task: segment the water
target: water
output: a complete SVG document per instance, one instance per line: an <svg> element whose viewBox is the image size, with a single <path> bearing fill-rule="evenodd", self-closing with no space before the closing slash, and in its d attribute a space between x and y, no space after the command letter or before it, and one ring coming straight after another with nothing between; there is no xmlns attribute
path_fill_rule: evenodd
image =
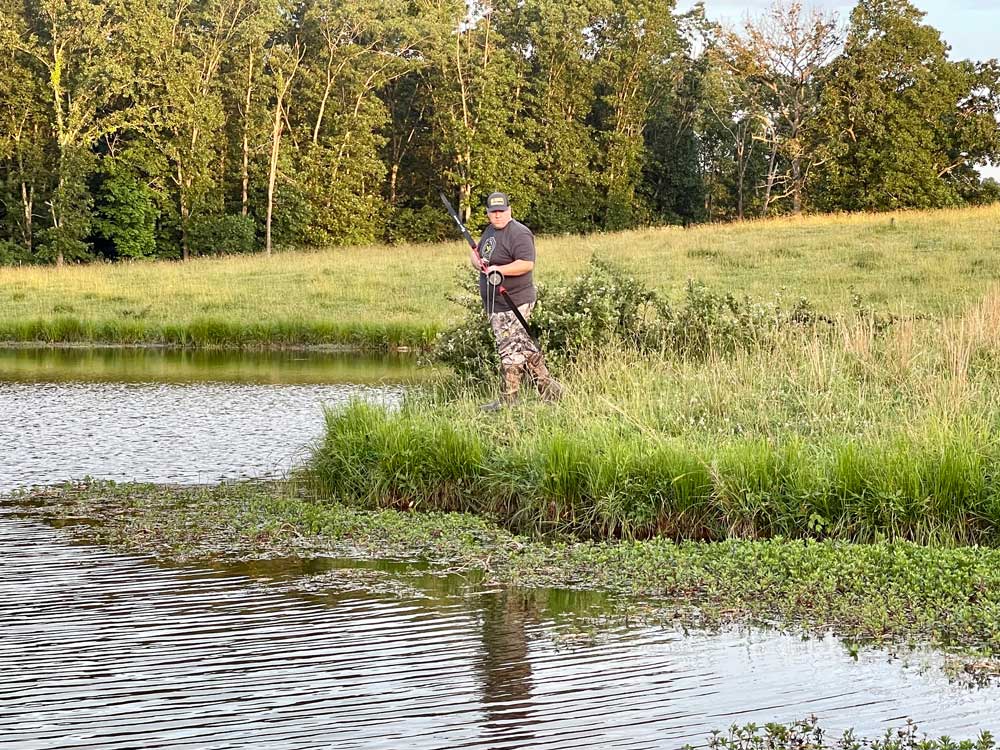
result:
<svg viewBox="0 0 1000 750"><path fill-rule="evenodd" d="M704 743L709 731L737 723L797 720L813 713L833 732L852 727L869 737L913 717L932 735L971 737L980 729L1000 730L1000 689L964 689L947 681L934 654L891 660L884 652L862 651L856 661L834 637L810 641L766 631L688 635L672 630L587 624L608 606L597 593L555 591L483 591L474 579L434 574L422 564L325 560L281 560L207 567L165 566L141 557L119 554L86 542L87 525L65 527L9 502L0 505L0 624L0 748L408 748L667 748ZM203 375L178 383L116 382L109 371L103 382L26 375L0 383L0 487L89 475L184 483L280 472L303 455L301 446L321 434L321 406L357 397L395 404L405 387L388 372L358 383L217 382ZM260 370L260 363L229 364L239 370Z"/></svg>
<svg viewBox="0 0 1000 750"><path fill-rule="evenodd" d="M279 477L306 458L309 444L323 433L323 406L335 408L355 398L390 405L400 402L405 385L418 377L411 358L356 358L341 354L265 353L258 354L202 353L155 350L19 350L0 350L0 493L17 487L91 476L95 478L189 484L253 477ZM163 382L166 372L173 380Z"/></svg>
<svg viewBox="0 0 1000 750"><path fill-rule="evenodd" d="M19 748L413 748L662 748L703 742L711 729L752 721L791 721L815 713L830 730L854 727L871 736L916 714L927 731L970 737L994 717L998 691L962 689L948 684L937 669L921 670L922 660L887 662L884 654L863 652L856 662L834 638L810 641L766 632L684 635L673 630L600 628L593 637L568 638L571 615L599 614L604 603L595 594L551 591L485 593L463 578L434 576L418 565L367 566L328 560L326 565L279 562L249 568L175 568L69 541L66 533L7 510L0 523L0 548L6 553L0 587L0 620L6 624L1 644L0 747ZM334 593L311 593L310 576L321 577ZM393 582L394 593L378 592Z"/></svg>

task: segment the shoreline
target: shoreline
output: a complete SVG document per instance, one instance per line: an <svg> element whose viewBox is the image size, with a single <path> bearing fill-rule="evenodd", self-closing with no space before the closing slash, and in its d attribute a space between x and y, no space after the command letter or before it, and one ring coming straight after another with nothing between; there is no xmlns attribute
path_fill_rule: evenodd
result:
<svg viewBox="0 0 1000 750"><path fill-rule="evenodd" d="M414 345L392 345L380 348L372 348L357 344L340 343L318 344L298 344L264 343L256 345L208 344L184 344L156 342L62 341L32 341L0 340L0 350L49 349L65 349L69 350L104 349L183 351L281 351L361 354L398 353L402 354L419 353L426 348Z"/></svg>
<svg viewBox="0 0 1000 750"><path fill-rule="evenodd" d="M328 556L362 559L421 559L442 571L477 571L487 584L516 588L598 589L628 602L617 615L618 619L712 629L764 625L812 636L830 632L852 645L883 649L932 648L946 655L948 677L974 686L1000 683L1000 660L992 653L1000 635L1000 587L989 583L1000 568L1000 551L978 547L932 548L906 542L867 544L774 539L749 541L679 542L668 540L589 542L566 536L530 537L513 534L494 521L476 514L371 509L315 497L303 483L287 480L192 486L177 486L99 482L23 490L0 496L0 502L51 523L79 521L86 541L174 563ZM926 580L927 570L936 570L933 587Z"/></svg>

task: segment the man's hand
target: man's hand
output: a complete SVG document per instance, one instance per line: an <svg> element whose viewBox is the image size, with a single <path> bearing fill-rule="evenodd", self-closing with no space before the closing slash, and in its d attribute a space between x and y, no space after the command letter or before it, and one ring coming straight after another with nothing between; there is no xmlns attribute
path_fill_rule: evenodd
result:
<svg viewBox="0 0 1000 750"><path fill-rule="evenodd" d="M483 272L484 268L483 262L478 253L474 248L470 252L470 262L474 269L480 272Z"/></svg>

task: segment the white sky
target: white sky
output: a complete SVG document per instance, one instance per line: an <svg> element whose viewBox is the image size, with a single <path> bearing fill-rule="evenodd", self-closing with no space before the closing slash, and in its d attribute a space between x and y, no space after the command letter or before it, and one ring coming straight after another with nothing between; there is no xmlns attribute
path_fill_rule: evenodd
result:
<svg viewBox="0 0 1000 750"><path fill-rule="evenodd" d="M986 60L1000 57L1000 0L909 0L912 4L926 13L923 21L937 29L943 38L951 47L950 59ZM756 16L772 4L770 0L704 0L708 18L736 27L747 15ZM847 25L849 14L855 3L841 0L807 0L807 6L837 13L841 23ZM1000 166L981 168L982 174L1000 179ZM678 0L677 9L685 12L695 4L695 0Z"/></svg>

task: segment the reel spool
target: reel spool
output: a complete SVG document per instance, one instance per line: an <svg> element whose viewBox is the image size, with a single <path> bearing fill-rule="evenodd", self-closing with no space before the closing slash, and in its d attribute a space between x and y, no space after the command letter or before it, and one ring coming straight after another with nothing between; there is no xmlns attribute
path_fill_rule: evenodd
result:
<svg viewBox="0 0 1000 750"><path fill-rule="evenodd" d="M503 283L504 279L504 275L498 270L495 269L485 274L487 283L492 286L497 287Z"/></svg>

